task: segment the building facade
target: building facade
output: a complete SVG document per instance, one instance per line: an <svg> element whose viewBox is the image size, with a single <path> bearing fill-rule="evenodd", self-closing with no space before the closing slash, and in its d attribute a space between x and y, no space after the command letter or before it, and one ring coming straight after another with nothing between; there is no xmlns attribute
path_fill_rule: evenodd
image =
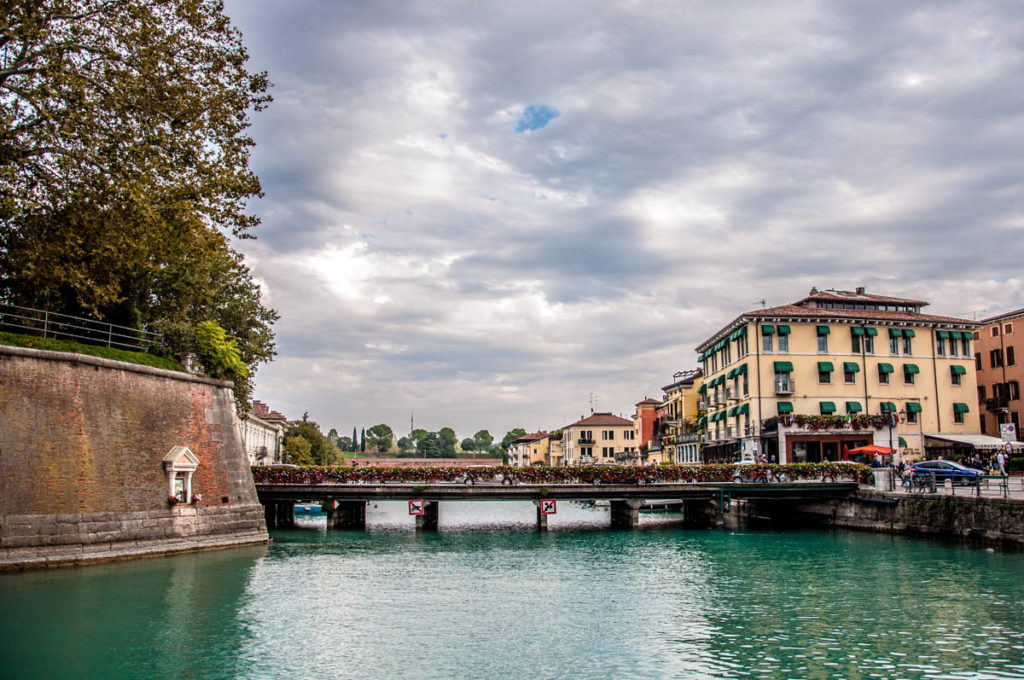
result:
<svg viewBox="0 0 1024 680"><path fill-rule="evenodd" d="M981 433L996 437L1000 437L1000 425L1013 424L1017 437L1020 438L1020 415L1022 408L1020 386L1024 379L1024 364L1016 361L1017 340L1024 332L1024 308L983 320L981 328L974 332L975 344L974 362L977 375L977 403L979 408Z"/></svg>
<svg viewBox="0 0 1024 680"><path fill-rule="evenodd" d="M594 464L615 464L622 454L635 454L637 447L636 432L633 421L607 413L595 413L563 428L562 435L563 461L565 465Z"/></svg>
<svg viewBox="0 0 1024 680"><path fill-rule="evenodd" d="M548 432L537 432L522 436L511 442L509 446L509 464L518 467L523 467L535 464L550 464L550 437Z"/></svg>
<svg viewBox="0 0 1024 680"><path fill-rule="evenodd" d="M245 451L251 465L278 464L282 462L282 446L287 419L281 413L271 410L262 401L254 401L251 409L239 417L238 425Z"/></svg>
<svg viewBox="0 0 1024 680"><path fill-rule="evenodd" d="M860 288L855 291L817 290L791 304L743 313L697 347L705 381L699 388L701 410L707 413L697 421L705 439L701 462L725 462L755 459L762 455L783 462L813 462L844 459L847 451L866 444L889 445L911 458L923 458L926 433L970 434L979 432L973 334L979 323L963 319L923 314L924 301L873 295Z"/></svg>

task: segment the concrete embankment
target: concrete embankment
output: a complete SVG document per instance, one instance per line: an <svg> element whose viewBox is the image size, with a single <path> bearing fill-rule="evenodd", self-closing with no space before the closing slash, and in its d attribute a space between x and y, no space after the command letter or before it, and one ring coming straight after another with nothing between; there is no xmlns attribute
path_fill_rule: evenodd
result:
<svg viewBox="0 0 1024 680"><path fill-rule="evenodd" d="M756 501L734 506L734 522L763 522L779 526L829 526L888 533L926 535L943 538L975 541L1024 548L1024 499L993 496L976 497L965 493L954 495L940 493L928 494L885 493L862 488L855 496L841 499L790 503Z"/></svg>
<svg viewBox="0 0 1024 680"><path fill-rule="evenodd" d="M0 346L0 569L69 565L268 542L266 527L236 423L230 384L186 374L80 355Z"/></svg>

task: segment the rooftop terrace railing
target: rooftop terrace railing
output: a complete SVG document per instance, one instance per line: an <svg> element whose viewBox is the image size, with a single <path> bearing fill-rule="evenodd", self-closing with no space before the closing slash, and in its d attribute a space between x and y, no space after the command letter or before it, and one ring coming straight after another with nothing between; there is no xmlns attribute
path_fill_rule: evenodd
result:
<svg viewBox="0 0 1024 680"><path fill-rule="evenodd" d="M84 343L131 351L145 351L154 345L163 346L163 337L158 333L107 323L98 320L7 304L0 304L0 330L16 333L39 335L43 337L74 340Z"/></svg>

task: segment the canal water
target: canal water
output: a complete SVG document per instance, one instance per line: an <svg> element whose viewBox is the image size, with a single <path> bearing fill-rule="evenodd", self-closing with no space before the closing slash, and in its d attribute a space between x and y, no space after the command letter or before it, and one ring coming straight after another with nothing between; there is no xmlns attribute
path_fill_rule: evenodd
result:
<svg viewBox="0 0 1024 680"><path fill-rule="evenodd" d="M533 532L534 506L524 503L450 503L441 505L440 532L416 534L404 503L382 503L369 508L367 532L326 531L323 516L304 519L302 529L273 532L273 545L56 571L0 574L0 677L7 678L759 678L1024 678L1024 555L926 540L837 531L769 532L683 529L672 514L644 515L640 531L607 531L608 510L561 503L547 533Z"/></svg>

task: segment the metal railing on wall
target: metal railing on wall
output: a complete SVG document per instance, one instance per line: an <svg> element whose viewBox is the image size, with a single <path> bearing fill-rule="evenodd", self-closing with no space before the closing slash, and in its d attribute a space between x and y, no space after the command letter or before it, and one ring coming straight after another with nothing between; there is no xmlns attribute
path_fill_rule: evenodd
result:
<svg viewBox="0 0 1024 680"><path fill-rule="evenodd" d="M155 345L160 347L163 343L162 336L158 333L118 325L81 317L7 304L0 304L0 331L38 335L45 337L74 340L85 343L132 351L145 351Z"/></svg>

